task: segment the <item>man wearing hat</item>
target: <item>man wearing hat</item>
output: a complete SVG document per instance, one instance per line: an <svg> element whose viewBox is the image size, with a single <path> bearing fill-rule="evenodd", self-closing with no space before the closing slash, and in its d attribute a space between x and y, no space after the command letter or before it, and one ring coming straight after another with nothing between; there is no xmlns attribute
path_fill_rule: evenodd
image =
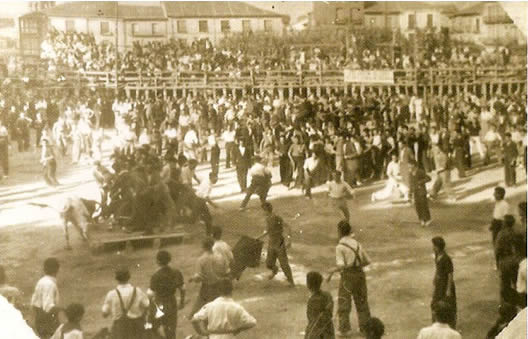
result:
<svg viewBox="0 0 528 339"><path fill-rule="evenodd" d="M251 182L250 186L247 190L246 195L240 206L240 210L244 210L246 207L251 197L254 193L258 194L262 204L266 202L268 192L271 185L271 179L272 175L270 170L262 164L262 158L258 155L254 157L254 164L249 171L251 178Z"/></svg>

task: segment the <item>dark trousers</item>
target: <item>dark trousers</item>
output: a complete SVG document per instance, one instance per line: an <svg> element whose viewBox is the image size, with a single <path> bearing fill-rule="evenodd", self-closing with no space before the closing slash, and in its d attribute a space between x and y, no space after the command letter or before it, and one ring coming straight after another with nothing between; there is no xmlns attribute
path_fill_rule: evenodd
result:
<svg viewBox="0 0 528 339"><path fill-rule="evenodd" d="M161 318L155 319L156 308L151 306L151 315L152 319L153 329L157 330L159 327L163 327L166 339L176 339L177 317L178 313L177 304L175 297L171 296L172 297L160 299L156 298L155 302L158 307L162 306L162 310L164 314Z"/></svg>
<svg viewBox="0 0 528 339"><path fill-rule="evenodd" d="M313 178L311 174L306 173L305 176L305 186L304 184L305 193L306 197L311 198L312 198L311 190L313 186Z"/></svg>
<svg viewBox="0 0 528 339"><path fill-rule="evenodd" d="M29 149L30 139L29 134L30 133L26 134L25 133L17 137L18 151L21 152L26 151Z"/></svg>
<svg viewBox="0 0 528 339"><path fill-rule="evenodd" d="M287 186L291 183L292 177L292 173L291 162L288 156L289 155L281 155L279 159L279 169L280 173L281 183Z"/></svg>
<svg viewBox="0 0 528 339"><path fill-rule="evenodd" d="M48 160L44 166L43 171L43 175L45 180L47 184L51 186L55 186L59 184L56 178L56 160L54 159L50 159L52 160Z"/></svg>
<svg viewBox="0 0 528 339"><path fill-rule="evenodd" d="M211 234L212 222L212 217L208 208L206 200L201 198L197 197L193 205L191 219L193 223L200 219L205 222L206 230L206 234L209 235Z"/></svg>
<svg viewBox="0 0 528 339"><path fill-rule="evenodd" d="M231 163L233 152L235 145L235 143L233 142L228 142L225 144L226 158L226 168L230 168L231 167Z"/></svg>
<svg viewBox="0 0 528 339"><path fill-rule="evenodd" d="M515 163L511 164L505 164L504 167L504 171L505 183L507 187L514 186L516 183L516 170Z"/></svg>
<svg viewBox="0 0 528 339"><path fill-rule="evenodd" d="M7 141L5 142L0 142L0 166L2 169L2 174L6 176L9 175L9 167L8 148L8 143Z"/></svg>
<svg viewBox="0 0 528 339"><path fill-rule="evenodd" d="M429 221L431 219L426 192L415 192L414 195L414 201L415 209L417 213L419 220L425 222Z"/></svg>
<svg viewBox="0 0 528 339"><path fill-rule="evenodd" d="M360 331L364 333L366 323L370 318L370 312L368 302L366 279L364 272L360 269L345 269L341 274L341 278L338 293L338 306L339 330L342 332L346 332L351 329L350 318L350 313L352 309L352 305L351 302L353 297L356 308L359 326Z"/></svg>
<svg viewBox="0 0 528 339"><path fill-rule="evenodd" d="M247 166L240 165L236 167L237 176L237 180L239 184L241 191L246 191L247 187L247 180L248 170Z"/></svg>
<svg viewBox="0 0 528 339"><path fill-rule="evenodd" d="M304 156L295 156L294 158L293 156L294 164L294 169L296 177L295 178L295 186L302 186L304 182L304 167L303 169L304 163Z"/></svg>
<svg viewBox="0 0 528 339"><path fill-rule="evenodd" d="M286 249L283 245L277 248L269 247L267 252L266 263L266 267L271 270L275 275L278 271L278 268L276 264L277 258L281 268L288 281L293 283L293 278L287 255Z"/></svg>
<svg viewBox="0 0 528 339"><path fill-rule="evenodd" d="M241 207L244 208L246 207L251 197L254 193L258 194L261 202L262 203L266 202L268 192L271 185L266 178L260 177L253 177L251 184L247 190L246 195L244 199L241 204Z"/></svg>
<svg viewBox="0 0 528 339"><path fill-rule="evenodd" d="M457 147L459 148L455 148L455 166L458 172L459 179L465 177L466 163L464 152L463 148Z"/></svg>
<svg viewBox="0 0 528 339"><path fill-rule="evenodd" d="M35 316L35 320L34 327L37 334L42 338L48 338L52 336L59 325L59 320L56 314L52 312L45 312L42 308L34 307Z"/></svg>
<svg viewBox="0 0 528 339"><path fill-rule="evenodd" d="M214 145L211 149L211 159L210 157L211 168L212 172L218 174L219 170L220 153L220 149L218 145Z"/></svg>
<svg viewBox="0 0 528 339"><path fill-rule="evenodd" d="M356 158L352 159L345 159L345 166L344 179L348 184L352 186L356 185L358 180L359 180L359 158Z"/></svg>

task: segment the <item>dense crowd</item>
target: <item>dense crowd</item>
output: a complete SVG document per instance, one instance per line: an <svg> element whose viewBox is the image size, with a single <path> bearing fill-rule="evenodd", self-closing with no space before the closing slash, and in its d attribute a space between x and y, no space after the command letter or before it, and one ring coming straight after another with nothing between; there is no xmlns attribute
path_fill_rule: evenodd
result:
<svg viewBox="0 0 528 339"><path fill-rule="evenodd" d="M394 69L464 67L509 66L512 58L509 49L504 46L486 48L478 50L464 46L447 47L441 44L437 47L428 47L427 52L416 55L411 51L401 51L392 60L390 51L378 48L362 48L355 42L361 38L360 33L356 33L358 37L352 36L350 46L329 51L320 48L298 47L283 43L272 47L267 55L260 55L239 45L235 47L215 47L207 40L195 40L190 44L172 39L167 42L147 42L143 44L135 42L131 49L121 54L119 58L119 70L153 75L162 72L179 72L183 71L206 72L236 72L287 70L295 71L304 70L331 70L347 68L356 69ZM110 71L115 69L115 47L109 42L96 43L93 35L82 33L52 30L41 46L41 58L46 62L48 70L53 71L64 69L78 71Z"/></svg>

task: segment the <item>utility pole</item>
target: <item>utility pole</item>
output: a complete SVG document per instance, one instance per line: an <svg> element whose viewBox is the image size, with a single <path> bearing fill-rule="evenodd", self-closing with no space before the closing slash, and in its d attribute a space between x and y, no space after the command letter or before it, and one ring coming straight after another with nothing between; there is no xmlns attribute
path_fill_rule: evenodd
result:
<svg viewBox="0 0 528 339"><path fill-rule="evenodd" d="M118 91L119 85L118 87L119 82L118 77L118 71L119 58L118 43L119 42L118 35L118 23L119 25L118 16L118 7L119 9L118 1L116 1L115 4L115 93L116 99L118 95Z"/></svg>

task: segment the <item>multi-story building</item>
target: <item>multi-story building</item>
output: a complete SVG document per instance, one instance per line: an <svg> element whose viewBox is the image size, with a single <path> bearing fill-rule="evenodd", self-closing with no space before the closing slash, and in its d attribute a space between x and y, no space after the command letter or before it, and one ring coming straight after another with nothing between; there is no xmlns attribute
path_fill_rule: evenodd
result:
<svg viewBox="0 0 528 339"><path fill-rule="evenodd" d="M137 40L147 41L158 40L165 40L167 36L167 19L160 5L127 5L109 1L102 2L77 2L65 3L42 11L49 19L50 25L59 30L69 32L73 31L92 34L97 42L107 41L113 43L117 42L121 50L132 46L133 42Z"/></svg>
<svg viewBox="0 0 528 339"><path fill-rule="evenodd" d="M332 25L363 25L364 7L364 1L312 1L312 10L310 16L310 26L314 27L318 27Z"/></svg>
<svg viewBox="0 0 528 339"><path fill-rule="evenodd" d="M168 28L170 37L178 39L190 40L208 38L211 42L216 42L226 35L233 33L266 32L272 34L282 34L285 27L285 17L277 13L261 9L244 2L234 1L176 1L162 3L169 21Z"/></svg>
<svg viewBox="0 0 528 339"><path fill-rule="evenodd" d="M146 41L165 40L170 38L181 39L189 41L196 39L207 38L215 43L226 35L235 32L267 32L275 34L282 34L284 27L284 16L270 11L263 10L242 2L188 1L166 2L153 2L147 5L106 1L100 2L91 1L65 3L42 11L48 16L51 26L62 31L73 31L93 34L97 42L106 41L117 42L121 50L131 47L136 40Z"/></svg>
<svg viewBox="0 0 528 339"><path fill-rule="evenodd" d="M450 32L454 38L462 40L474 41L486 44L500 41L504 42L516 40L521 44L526 44L526 38L518 27L502 7L499 2L477 2L463 8L452 15L451 18ZM526 6L524 6L524 13L526 13Z"/></svg>
<svg viewBox="0 0 528 339"><path fill-rule="evenodd" d="M422 2L407 2L377 2L376 4L365 9L365 26L370 27L394 29L398 29L405 34L412 34L418 29L434 28L438 30L449 26L449 14L454 12L455 8L450 4L444 4L440 3L434 4Z"/></svg>

